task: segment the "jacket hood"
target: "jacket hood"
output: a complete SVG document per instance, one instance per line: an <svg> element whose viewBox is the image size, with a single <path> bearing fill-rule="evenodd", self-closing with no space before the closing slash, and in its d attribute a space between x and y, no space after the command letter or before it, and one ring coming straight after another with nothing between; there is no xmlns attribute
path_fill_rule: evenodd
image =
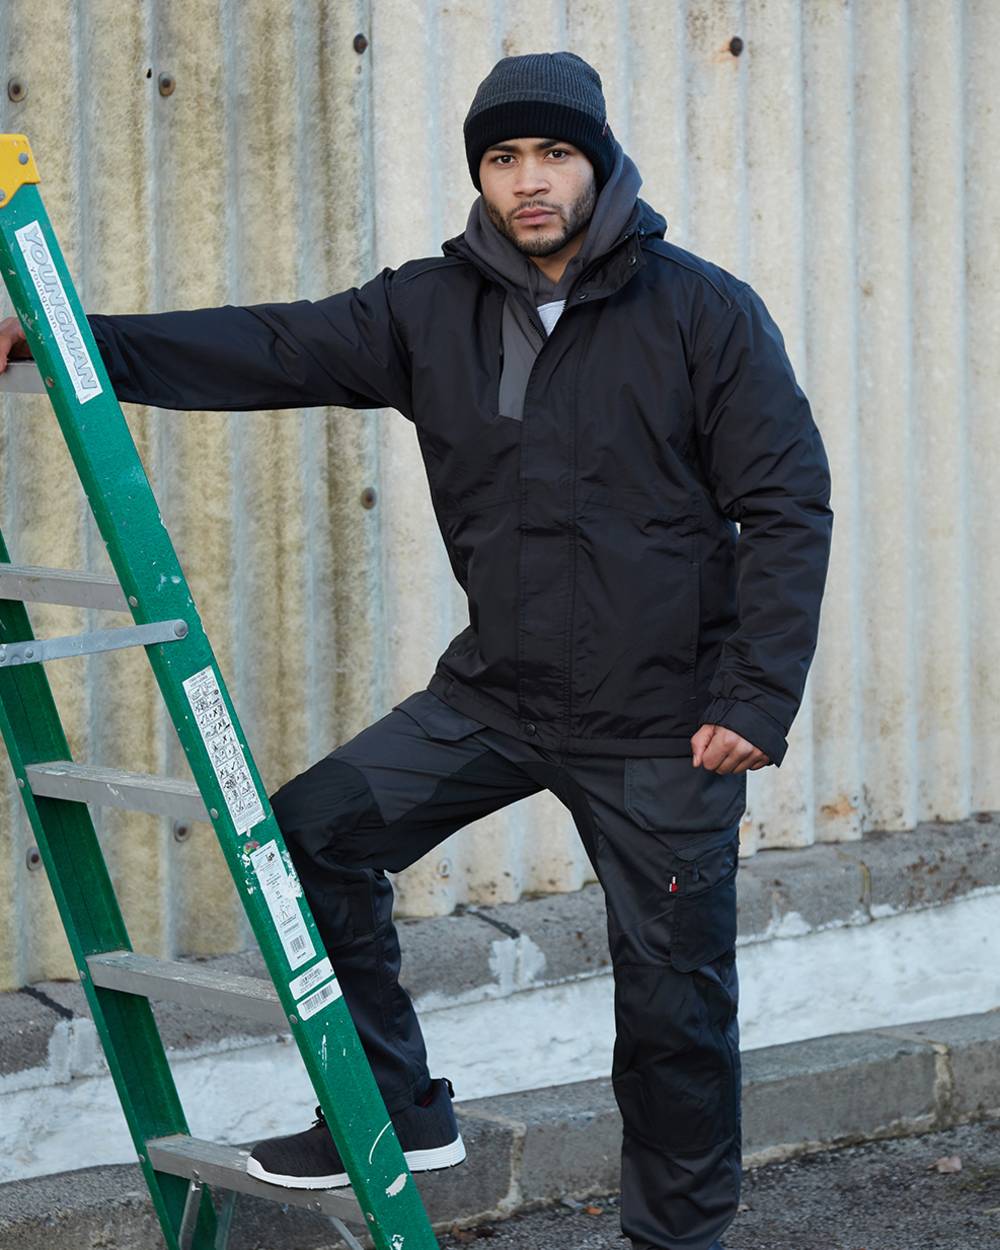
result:
<svg viewBox="0 0 1000 1250"><path fill-rule="evenodd" d="M580 275L594 261L612 250L637 228L645 235L664 237L667 220L636 195L643 181L639 169L615 139L615 158L611 173L597 198L581 249L569 262L558 283L553 283L534 262L501 233L492 222L481 194L472 204L464 232L442 244L443 254L464 256L491 270L522 291L533 306L552 300L564 298Z"/></svg>

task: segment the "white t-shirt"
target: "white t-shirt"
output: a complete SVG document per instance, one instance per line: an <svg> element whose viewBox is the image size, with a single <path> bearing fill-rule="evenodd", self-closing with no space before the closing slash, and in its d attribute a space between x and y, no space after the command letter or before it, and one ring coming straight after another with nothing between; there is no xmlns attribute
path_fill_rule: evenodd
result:
<svg viewBox="0 0 1000 1250"><path fill-rule="evenodd" d="M545 328L547 334L550 334L554 326L557 322L565 306L565 299L548 302L538 306L538 312Z"/></svg>

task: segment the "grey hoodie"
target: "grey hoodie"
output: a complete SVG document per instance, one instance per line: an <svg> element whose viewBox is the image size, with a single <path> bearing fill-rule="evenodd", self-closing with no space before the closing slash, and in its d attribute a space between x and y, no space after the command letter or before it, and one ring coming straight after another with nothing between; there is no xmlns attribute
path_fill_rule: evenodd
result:
<svg viewBox="0 0 1000 1250"><path fill-rule="evenodd" d="M531 259L495 228L480 194L472 204L464 234L465 243L488 265L522 290L531 307L566 299L579 276L591 261L609 250L621 237L638 214L637 193L643 181L635 164L616 140L616 154L611 174L599 194L580 250L568 263L558 283L553 283ZM531 369L545 339L524 302L509 297L505 299L502 324L503 359L499 395L499 414L522 420L524 395Z"/></svg>

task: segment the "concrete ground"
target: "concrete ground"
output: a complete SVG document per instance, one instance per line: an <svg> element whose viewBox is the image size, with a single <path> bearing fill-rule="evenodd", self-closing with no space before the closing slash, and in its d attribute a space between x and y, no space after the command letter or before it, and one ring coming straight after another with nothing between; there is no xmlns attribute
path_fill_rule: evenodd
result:
<svg viewBox="0 0 1000 1250"><path fill-rule="evenodd" d="M825 1151L745 1170L742 1209L723 1239L725 1250L997 1250L1000 1245L1000 1118L943 1131ZM571 1200L539 1211L452 1232L439 1238L443 1250L625 1250L630 1244L620 1233L618 1195L613 1194L584 1201ZM938 1171L934 1162L956 1156L962 1162L960 1171Z"/></svg>
<svg viewBox="0 0 1000 1250"><path fill-rule="evenodd" d="M726 1250L987 1250L1000 1250L1000 1132L1000 1092L1000 1011L788 1043L743 1053L743 1139L747 1210L741 1212ZM559 1212L508 1225L476 1242L523 1234L549 1250L624 1250L617 1222L585 1210L620 1184L621 1121L609 1077L459 1102L455 1106L469 1158L461 1167L414 1175L433 1227L442 1235L457 1227L456 1247L466 1231L546 1206ZM164 1244L138 1163L72 1169L0 1184L0 1250L151 1250ZM343 1245L329 1221L278 1192L240 1195L229 1250L324 1250ZM92 1153L91 1118L79 1113L79 1163ZM964 1159L961 1173L930 1172L935 1158L956 1153ZM577 1222L558 1237L545 1221L565 1217L574 1202ZM24 1122L44 1128L45 1108L24 1108Z"/></svg>

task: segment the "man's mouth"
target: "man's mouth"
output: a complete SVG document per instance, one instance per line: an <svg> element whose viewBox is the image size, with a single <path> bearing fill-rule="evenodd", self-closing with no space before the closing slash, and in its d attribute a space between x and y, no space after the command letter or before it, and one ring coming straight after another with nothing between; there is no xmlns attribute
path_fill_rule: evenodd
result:
<svg viewBox="0 0 1000 1250"><path fill-rule="evenodd" d="M556 215L552 210L542 209L528 209L522 210L515 215L515 220L521 222L528 224L537 224L546 220Z"/></svg>

